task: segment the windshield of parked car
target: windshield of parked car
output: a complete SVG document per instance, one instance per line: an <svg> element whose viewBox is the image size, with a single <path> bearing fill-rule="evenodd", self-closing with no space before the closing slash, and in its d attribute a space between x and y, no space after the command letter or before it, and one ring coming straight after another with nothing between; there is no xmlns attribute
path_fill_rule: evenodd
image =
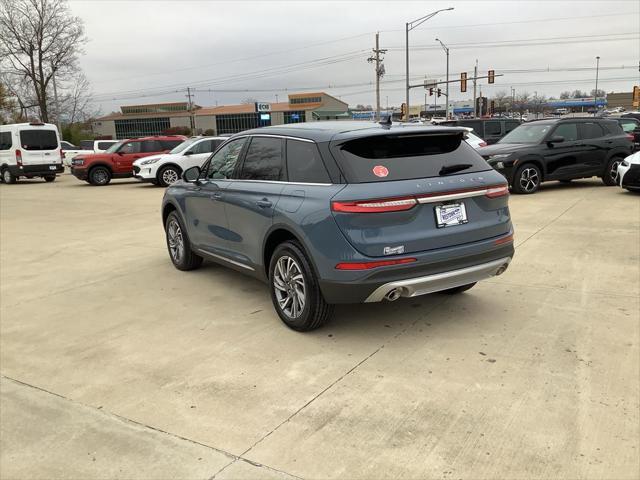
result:
<svg viewBox="0 0 640 480"><path fill-rule="evenodd" d="M115 143L104 152L109 153L113 153L117 152L119 148L123 145L124 141L120 141L116 143Z"/></svg>
<svg viewBox="0 0 640 480"><path fill-rule="evenodd" d="M528 144L537 144L541 142L553 126L553 124L547 123L534 123L532 124L524 124L517 127L497 142L501 144L519 144L523 143Z"/></svg>
<svg viewBox="0 0 640 480"><path fill-rule="evenodd" d="M179 144L175 147L168 153L172 154L176 154L181 152L198 140L198 138L191 138L193 139L188 139Z"/></svg>

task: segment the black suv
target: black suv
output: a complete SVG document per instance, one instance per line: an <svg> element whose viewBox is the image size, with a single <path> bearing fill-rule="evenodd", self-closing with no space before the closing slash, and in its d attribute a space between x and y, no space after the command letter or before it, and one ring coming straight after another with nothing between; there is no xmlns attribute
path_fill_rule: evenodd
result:
<svg viewBox="0 0 640 480"><path fill-rule="evenodd" d="M617 169L622 160L632 152L633 143L617 121L588 118L572 118L570 119L549 119L533 121L519 126L494 145L479 148L478 152L488 161L490 165L505 176L514 192L527 194L536 192L543 181L555 180L564 181L595 176L601 177L605 185L617 185Z"/></svg>
<svg viewBox="0 0 640 480"><path fill-rule="evenodd" d="M494 118L492 119L465 119L453 120L439 123L442 125L451 126L459 126L472 128L475 134L481 138L489 145L496 143L502 138L520 125L521 121L517 119L501 118Z"/></svg>

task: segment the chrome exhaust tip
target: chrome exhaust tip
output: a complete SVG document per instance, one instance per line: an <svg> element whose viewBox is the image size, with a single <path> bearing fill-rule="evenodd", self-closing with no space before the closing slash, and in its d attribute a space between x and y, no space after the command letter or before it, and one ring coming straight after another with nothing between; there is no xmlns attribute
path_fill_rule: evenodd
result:
<svg viewBox="0 0 640 480"><path fill-rule="evenodd" d="M495 274L496 276L500 275L506 271L508 267L508 264L506 263L502 265L498 268L498 269Z"/></svg>
<svg viewBox="0 0 640 480"><path fill-rule="evenodd" d="M400 298L401 296L401 289L395 288L394 288L387 293L384 298L388 301L392 302Z"/></svg>

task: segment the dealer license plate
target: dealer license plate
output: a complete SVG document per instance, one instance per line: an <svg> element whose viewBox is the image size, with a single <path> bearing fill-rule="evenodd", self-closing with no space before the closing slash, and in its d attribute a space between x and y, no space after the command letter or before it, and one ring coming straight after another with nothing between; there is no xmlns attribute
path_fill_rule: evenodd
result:
<svg viewBox="0 0 640 480"><path fill-rule="evenodd" d="M54 165L50 165L49 168L51 170L56 170L56 166Z"/></svg>
<svg viewBox="0 0 640 480"><path fill-rule="evenodd" d="M436 206L435 209L437 227L440 228L464 224L468 222L464 203L460 203L458 204L451 204Z"/></svg>

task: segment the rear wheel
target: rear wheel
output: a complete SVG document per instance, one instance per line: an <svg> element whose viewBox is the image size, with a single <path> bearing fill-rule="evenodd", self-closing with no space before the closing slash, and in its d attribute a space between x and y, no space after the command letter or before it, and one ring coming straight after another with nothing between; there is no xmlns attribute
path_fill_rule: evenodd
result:
<svg viewBox="0 0 640 480"><path fill-rule="evenodd" d="M516 193L523 194L531 194L536 192L540 185L542 178L542 173L537 165L529 163L518 168L513 180L512 188Z"/></svg>
<svg viewBox="0 0 640 480"><path fill-rule="evenodd" d="M165 224L166 240L169 253L172 262L177 269L184 271L192 270L202 266L203 258L193 252L188 236L176 212L171 212L168 216Z"/></svg>
<svg viewBox="0 0 640 480"><path fill-rule="evenodd" d="M618 166L622 163L623 159L622 157L612 157L608 162L606 167L605 172L602 178L603 183L608 186L612 186L617 185L619 179L618 174Z"/></svg>
<svg viewBox="0 0 640 480"><path fill-rule="evenodd" d="M174 183L180 179L181 170L177 166L169 165L162 168L158 173L157 180L158 178L158 184L163 187L166 187Z"/></svg>
<svg viewBox="0 0 640 480"><path fill-rule="evenodd" d="M475 283L472 283L460 286L445 290L444 290L439 293L450 294L458 294L466 291L472 288L477 282L473 282Z"/></svg>
<svg viewBox="0 0 640 480"><path fill-rule="evenodd" d="M5 184L12 184L16 183L17 179L17 177L13 175L9 169L7 168L6 168L2 170L2 178Z"/></svg>
<svg viewBox="0 0 640 480"><path fill-rule="evenodd" d="M56 178L56 176L54 175L46 175L48 176L44 176L44 180L49 183L54 182Z"/></svg>
<svg viewBox="0 0 640 480"><path fill-rule="evenodd" d="M333 312L333 305L328 304L322 295L317 279L310 262L301 246L297 242L288 241L279 245L271 258L269 268L269 278L272 301L275 309L282 321L290 328L297 331L309 331L319 328L328 321Z"/></svg>
<svg viewBox="0 0 640 480"><path fill-rule="evenodd" d="M111 180L111 172L105 167L99 166L93 168L89 173L89 183L95 186L100 186L107 185Z"/></svg>

